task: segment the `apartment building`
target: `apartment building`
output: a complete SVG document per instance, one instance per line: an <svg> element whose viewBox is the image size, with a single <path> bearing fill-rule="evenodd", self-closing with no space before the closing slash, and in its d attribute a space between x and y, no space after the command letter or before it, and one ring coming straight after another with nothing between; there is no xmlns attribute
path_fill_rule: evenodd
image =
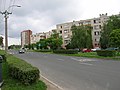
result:
<svg viewBox="0 0 120 90"><path fill-rule="evenodd" d="M21 32L21 46L24 47L24 45L28 45L32 43L30 42L31 40L30 39L30 35L32 35L32 31L30 30L25 30Z"/></svg>
<svg viewBox="0 0 120 90"><path fill-rule="evenodd" d="M42 32L44 33L37 33L30 36L31 38L31 44L38 42L39 42L40 39L46 39L46 33Z"/></svg>
<svg viewBox="0 0 120 90"><path fill-rule="evenodd" d="M30 36L31 40L31 44L35 43L42 39L45 39L50 38L53 33L57 31L56 29L52 29L52 30L48 32L38 33L34 34Z"/></svg>
<svg viewBox="0 0 120 90"><path fill-rule="evenodd" d="M95 18L84 20L76 21L65 23L60 24L56 25L57 30L57 34L58 32L59 34L63 39L63 45L62 46L64 47L70 42L72 34L71 27L74 25L78 26L83 25L90 25L92 28L92 38L93 46L94 48L99 47L100 47L99 43L101 34L101 30L103 26L103 25L109 18L109 16L107 16L107 12L106 14L99 14L101 15L97 18Z"/></svg>

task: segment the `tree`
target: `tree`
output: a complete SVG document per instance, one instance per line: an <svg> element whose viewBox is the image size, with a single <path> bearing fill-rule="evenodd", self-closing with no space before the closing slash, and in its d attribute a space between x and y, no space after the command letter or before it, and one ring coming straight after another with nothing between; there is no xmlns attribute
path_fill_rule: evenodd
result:
<svg viewBox="0 0 120 90"><path fill-rule="evenodd" d="M103 49L110 47L110 42L109 44L110 40L110 36L109 38L111 32L116 29L119 29L120 27L120 16L111 16L108 21L104 24L101 35L100 42L101 48L105 48Z"/></svg>
<svg viewBox="0 0 120 90"><path fill-rule="evenodd" d="M44 39L42 39L38 42L36 44L37 49L49 49L47 48L54 49L59 49L61 47L62 43L62 39L63 38L59 37L59 34L55 32L54 31L54 35L53 33L50 38Z"/></svg>
<svg viewBox="0 0 120 90"><path fill-rule="evenodd" d="M0 37L0 46L4 45L3 44L3 37Z"/></svg>
<svg viewBox="0 0 120 90"><path fill-rule="evenodd" d="M47 48L47 44L46 39L40 39L39 42L36 43L37 50L38 49L46 49Z"/></svg>
<svg viewBox="0 0 120 90"><path fill-rule="evenodd" d="M50 38L47 39L47 44L51 49L56 50L54 49L59 49L61 46L63 42L62 43L62 39L59 35L59 33L55 32L54 31L54 35L53 33Z"/></svg>
<svg viewBox="0 0 120 90"><path fill-rule="evenodd" d="M120 29L115 29L117 30L113 30L110 34L110 45L113 47L119 47L120 50Z"/></svg>
<svg viewBox="0 0 120 90"><path fill-rule="evenodd" d="M81 25L83 26L77 26L73 25L71 28L72 32L71 45L71 47L83 49L84 48L92 48L92 39L91 30L91 26L87 26Z"/></svg>

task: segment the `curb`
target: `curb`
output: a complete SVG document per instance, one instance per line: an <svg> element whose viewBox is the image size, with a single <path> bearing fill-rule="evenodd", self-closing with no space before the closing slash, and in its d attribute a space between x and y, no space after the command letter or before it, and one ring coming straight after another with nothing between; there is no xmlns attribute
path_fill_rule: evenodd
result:
<svg viewBox="0 0 120 90"><path fill-rule="evenodd" d="M50 84L52 84L51 88L52 86L56 88L58 89L56 90L64 90L64 89L53 82L51 81L47 78L42 75L40 75L41 77L42 78Z"/></svg>

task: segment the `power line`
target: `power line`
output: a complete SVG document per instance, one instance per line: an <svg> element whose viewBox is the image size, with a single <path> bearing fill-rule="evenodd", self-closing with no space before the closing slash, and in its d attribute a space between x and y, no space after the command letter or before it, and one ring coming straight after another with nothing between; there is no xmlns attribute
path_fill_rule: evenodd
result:
<svg viewBox="0 0 120 90"><path fill-rule="evenodd" d="M5 7L6 5L6 0L4 0L4 10L7 8Z"/></svg>
<svg viewBox="0 0 120 90"><path fill-rule="evenodd" d="M9 0L9 6L8 6L9 8L12 4L12 1L14 0ZM10 10L9 11L10 13Z"/></svg>
<svg viewBox="0 0 120 90"><path fill-rule="evenodd" d="M2 0L0 0L1 1L0 4L0 12L2 9Z"/></svg>
<svg viewBox="0 0 120 90"><path fill-rule="evenodd" d="M12 5L16 4L15 3L15 0L13 0L13 4ZM13 10L13 6L11 9L11 13Z"/></svg>

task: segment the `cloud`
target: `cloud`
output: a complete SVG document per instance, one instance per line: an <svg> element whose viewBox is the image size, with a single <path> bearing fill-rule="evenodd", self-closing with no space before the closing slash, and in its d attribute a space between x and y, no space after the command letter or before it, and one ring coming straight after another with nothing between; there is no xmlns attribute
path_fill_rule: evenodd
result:
<svg viewBox="0 0 120 90"><path fill-rule="evenodd" d="M79 20L92 18L97 17L102 13L115 14L119 13L120 9L120 4L119 6L120 1L118 0L16 0L15 6L16 5L21 5L21 7L20 8L14 7L12 13L14 14L10 15L9 14L8 23L8 32L9 36L13 38L18 39L20 38L20 33L21 31L29 29L33 31L33 33L46 32L51 30L52 29L56 28L56 24L64 23L67 22L75 20ZM4 33L4 22L0 23L0 33ZM7 0L6 8L8 7L9 3L9 1L13 1L11 0ZM3 11L3 8L2 9Z"/></svg>

